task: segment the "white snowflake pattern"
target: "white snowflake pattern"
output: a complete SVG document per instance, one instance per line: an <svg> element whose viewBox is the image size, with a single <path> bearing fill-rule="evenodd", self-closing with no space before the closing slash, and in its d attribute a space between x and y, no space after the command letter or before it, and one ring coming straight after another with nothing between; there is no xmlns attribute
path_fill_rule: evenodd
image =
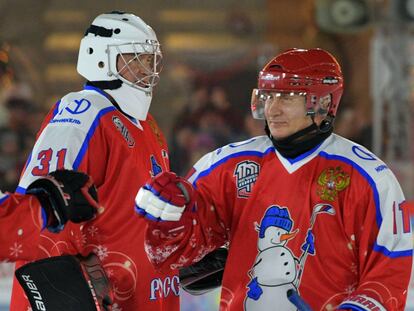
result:
<svg viewBox="0 0 414 311"><path fill-rule="evenodd" d="M76 241L77 245L81 246L86 244L87 239L86 234L82 232L78 236L77 234Z"/></svg>
<svg viewBox="0 0 414 311"><path fill-rule="evenodd" d="M178 246L166 246L168 247L157 248L157 252L161 257L165 259L169 257L174 251L178 249Z"/></svg>
<svg viewBox="0 0 414 311"><path fill-rule="evenodd" d="M206 231L207 232L207 236L210 238L214 237L213 236L213 229L210 227L208 227Z"/></svg>
<svg viewBox="0 0 414 311"><path fill-rule="evenodd" d="M108 270L104 270L106 271L106 275L109 277L112 277L114 275L114 271L111 269L106 269Z"/></svg>
<svg viewBox="0 0 414 311"><path fill-rule="evenodd" d="M191 238L190 236L189 245L193 248L195 248L197 246L197 242L194 234L192 234Z"/></svg>
<svg viewBox="0 0 414 311"><path fill-rule="evenodd" d="M97 256L98 256L101 261L108 257L108 248L102 245L98 245L95 249L94 251Z"/></svg>
<svg viewBox="0 0 414 311"><path fill-rule="evenodd" d="M159 263L164 262L178 247L178 245L173 246L171 245L164 247L152 247L146 243L145 244L145 249L147 253L148 256L152 262Z"/></svg>
<svg viewBox="0 0 414 311"><path fill-rule="evenodd" d="M351 267L350 268L351 272L355 274L356 276L358 273L358 265L357 267L356 263L352 262L354 263L351 263Z"/></svg>
<svg viewBox="0 0 414 311"><path fill-rule="evenodd" d="M10 251L10 255L16 257L16 259L19 255L19 254L23 253L22 246L22 244L18 244L16 241L13 246L9 248L11 252Z"/></svg>
<svg viewBox="0 0 414 311"><path fill-rule="evenodd" d="M98 234L98 228L95 226L90 226L87 230L89 235L92 237L93 237Z"/></svg>
<svg viewBox="0 0 414 311"><path fill-rule="evenodd" d="M122 308L116 303L115 302L112 306L112 311L122 311Z"/></svg>
<svg viewBox="0 0 414 311"><path fill-rule="evenodd" d="M345 289L345 292L349 295L350 295L355 291L357 284L356 283L348 285Z"/></svg>
<svg viewBox="0 0 414 311"><path fill-rule="evenodd" d="M214 249L213 245L208 247L202 246L199 251L197 256L193 259L193 262L197 262L201 260L205 255L213 251Z"/></svg>
<svg viewBox="0 0 414 311"><path fill-rule="evenodd" d="M171 264L170 267L171 269L175 269L185 266L183 265L189 261L189 258L185 257L182 254L179 259L177 263L175 264Z"/></svg>

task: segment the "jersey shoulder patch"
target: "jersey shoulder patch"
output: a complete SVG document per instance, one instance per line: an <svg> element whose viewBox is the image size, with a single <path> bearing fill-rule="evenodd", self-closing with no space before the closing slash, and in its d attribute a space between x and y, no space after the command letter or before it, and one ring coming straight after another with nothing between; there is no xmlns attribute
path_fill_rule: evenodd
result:
<svg viewBox="0 0 414 311"><path fill-rule="evenodd" d="M243 141L229 144L213 151L205 155L194 165L191 175L189 179L191 183L194 180L199 176L205 172L210 171L222 164L228 160L234 158L245 156L255 156L260 158L263 157L270 152L274 152L274 148L272 143L267 136L259 136Z"/></svg>
<svg viewBox="0 0 414 311"><path fill-rule="evenodd" d="M102 114L109 110L114 110L116 109L105 96L95 91L89 90L82 90L84 91L70 93L63 97L55 110L55 114L49 123L60 126L74 126L80 129L88 129L93 122Z"/></svg>
<svg viewBox="0 0 414 311"><path fill-rule="evenodd" d="M386 177L394 177L392 172L386 164L372 152L365 147L333 133L333 138L331 142L320 154L320 156L330 159L334 159L342 161L352 166L362 173L370 176L374 181L378 181Z"/></svg>

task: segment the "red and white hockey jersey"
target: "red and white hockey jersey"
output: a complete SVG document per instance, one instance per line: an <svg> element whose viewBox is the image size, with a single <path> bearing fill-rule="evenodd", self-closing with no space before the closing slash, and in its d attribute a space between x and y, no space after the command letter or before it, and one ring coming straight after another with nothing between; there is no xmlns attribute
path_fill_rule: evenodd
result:
<svg viewBox="0 0 414 311"><path fill-rule="evenodd" d="M3 193L0 190L0 261L31 260L37 251L37 244L39 240L40 233L44 226L44 219L42 216L42 209L40 204L36 197L32 195L26 195Z"/></svg>
<svg viewBox="0 0 414 311"><path fill-rule="evenodd" d="M179 310L179 281L176 271L171 271L167 274L156 272L148 259L144 249L144 238L146 223L134 213L134 200L137 190L152 176L169 168L169 163L165 139L153 118L149 115L146 121L139 122L131 120L119 111L115 107L101 90L87 86L83 91L71 93L62 98L50 112L44 122L19 184L19 191L24 192L28 185L39 176L61 168L83 171L91 176L98 189L98 195L101 208L96 219L83 225L67 224L61 233L55 234L44 232L41 236L38 258L65 254L86 254L93 252L99 256L112 284L115 298L113 310ZM26 310L26 300L16 281L12 296L11 310Z"/></svg>
<svg viewBox="0 0 414 311"><path fill-rule="evenodd" d="M166 222L152 223L148 228L146 239L146 248L153 263L161 269L175 268L195 262L214 249L228 243L229 253L223 278L220 310L297 310L288 300L286 294L289 289L296 289L305 301L315 310L351 309L356 310L404 310L412 263L413 241L408 210L401 188L390 169L374 155L363 147L332 133L321 145L294 159L287 159L280 155L266 136L257 137L244 142L228 145L206 155L198 161L188 176L196 189L196 204L192 211L186 211L180 223Z"/></svg>

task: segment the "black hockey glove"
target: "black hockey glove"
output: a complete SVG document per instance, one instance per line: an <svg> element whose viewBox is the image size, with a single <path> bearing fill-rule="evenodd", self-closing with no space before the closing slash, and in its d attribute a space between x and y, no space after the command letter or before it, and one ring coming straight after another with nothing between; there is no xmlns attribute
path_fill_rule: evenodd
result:
<svg viewBox="0 0 414 311"><path fill-rule="evenodd" d="M86 257L67 255L47 258L29 263L16 270L15 274L17 279L24 290L29 301L33 311L47 310L50 311L98 311L111 310L111 306L113 299L113 295L109 281L98 257L94 253Z"/></svg>
<svg viewBox="0 0 414 311"><path fill-rule="evenodd" d="M96 213L99 206L97 192L92 180L89 176L83 173L69 170L58 170L49 174L34 181L27 189L26 193L36 195L45 211L47 215L47 229L53 232L58 232L62 230L67 221L78 223L92 219Z"/></svg>
<svg viewBox="0 0 414 311"><path fill-rule="evenodd" d="M228 252L227 248L222 247L208 254L200 261L188 267L184 267L179 270L180 286L187 292L193 295L201 295L213 290L221 285Z"/></svg>

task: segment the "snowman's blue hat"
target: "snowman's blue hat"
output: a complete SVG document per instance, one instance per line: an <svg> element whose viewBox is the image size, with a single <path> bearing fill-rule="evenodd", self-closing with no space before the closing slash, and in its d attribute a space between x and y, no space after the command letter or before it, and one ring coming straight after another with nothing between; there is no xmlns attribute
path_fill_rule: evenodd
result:
<svg viewBox="0 0 414 311"><path fill-rule="evenodd" d="M266 212L262 220L260 225L259 238L264 238L264 234L267 228L272 226L281 228L289 232L292 228L293 223L288 212L287 208L281 208L278 206L271 206Z"/></svg>

